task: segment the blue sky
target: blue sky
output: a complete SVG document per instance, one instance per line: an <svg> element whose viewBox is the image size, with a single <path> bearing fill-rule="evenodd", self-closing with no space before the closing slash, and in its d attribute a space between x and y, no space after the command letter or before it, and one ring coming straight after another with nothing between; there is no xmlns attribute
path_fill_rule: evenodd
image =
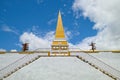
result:
<svg viewBox="0 0 120 80"><path fill-rule="evenodd" d="M73 43L79 42L80 41L84 38L90 36L92 36L96 34L96 31L94 31L93 32L92 27L94 23L90 22L89 19L85 18L81 16L81 18L77 19L74 14L72 10L72 6L73 2L72 0L55 0L54 2L50 0L13 0L12 1L8 0L1 0L0 3L0 39L0 48L6 49L8 50L15 49L20 50L20 48L18 44L20 43L19 40L20 35L24 32L27 31L32 32L33 26L37 26L38 32L43 33L45 33L52 30L53 32L56 28L56 24L57 20L58 12L60 10L62 14L63 24L65 29L70 31L73 33L79 32L78 35L74 35L69 41ZM7 30L9 31L2 29L5 27L11 29L11 31Z"/></svg>
<svg viewBox="0 0 120 80"><path fill-rule="evenodd" d="M73 44L76 44L80 42L87 37L95 36L96 35L98 31L97 29L93 29L93 27L95 24L95 22L89 19L91 18L87 17L84 17L81 10L79 10L80 17L77 18L75 13L72 8L74 1L70 0L53 0L55 1L47 0L0 0L0 49L4 49L9 50L14 49L21 50L20 44L21 44L20 40L20 36L25 32L31 32L37 35L38 36L45 36L46 33L50 31L55 31L56 27L58 12L60 10L62 14L63 26L64 24L65 31L69 31L73 34L71 38L68 41ZM38 34L35 33L37 32Z"/></svg>

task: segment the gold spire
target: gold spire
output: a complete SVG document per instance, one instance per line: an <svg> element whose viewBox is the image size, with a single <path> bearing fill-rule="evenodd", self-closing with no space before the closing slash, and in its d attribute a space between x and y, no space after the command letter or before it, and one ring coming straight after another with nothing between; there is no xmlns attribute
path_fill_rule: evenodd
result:
<svg viewBox="0 0 120 80"><path fill-rule="evenodd" d="M57 25L55 37L55 39L52 44L52 45L56 45L56 46L61 44L62 45L67 46L67 41L65 39L65 35L63 26L62 21L61 14L59 10Z"/></svg>
<svg viewBox="0 0 120 80"><path fill-rule="evenodd" d="M65 38L64 30L62 22L61 14L59 10L58 18L56 31L55 38Z"/></svg>
<svg viewBox="0 0 120 80"><path fill-rule="evenodd" d="M63 54L68 54L68 43L66 39L65 38L64 28L63 27L61 15L60 11L59 10L58 18L56 31L55 38L52 43L51 48L52 53L55 54L59 53L60 55L60 53Z"/></svg>

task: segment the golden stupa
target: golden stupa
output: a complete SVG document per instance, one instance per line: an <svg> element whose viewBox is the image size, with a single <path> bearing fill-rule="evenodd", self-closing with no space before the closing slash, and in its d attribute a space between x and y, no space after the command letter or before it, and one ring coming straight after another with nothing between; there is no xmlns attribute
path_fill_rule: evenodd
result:
<svg viewBox="0 0 120 80"><path fill-rule="evenodd" d="M59 53L63 54L68 53L68 43L65 37L64 28L63 29L62 19L60 11L59 11L57 24L56 33L55 34L55 38L52 43L51 47L52 53Z"/></svg>

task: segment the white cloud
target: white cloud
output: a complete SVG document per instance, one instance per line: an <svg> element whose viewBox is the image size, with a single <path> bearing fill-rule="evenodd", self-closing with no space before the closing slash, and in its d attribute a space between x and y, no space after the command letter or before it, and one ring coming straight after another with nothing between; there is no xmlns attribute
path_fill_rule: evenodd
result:
<svg viewBox="0 0 120 80"><path fill-rule="evenodd" d="M78 23L76 22L73 23L75 24L73 25L78 26Z"/></svg>
<svg viewBox="0 0 120 80"><path fill-rule="evenodd" d="M97 29L98 31L97 35L92 37L86 38L81 42L77 45L82 46L82 45L87 48L89 47L85 45L89 43L92 41L96 42L97 49L108 49L106 50L111 49L120 49L120 34L119 36L120 32L120 15L119 17L120 9L120 4L119 6L120 0L75 0L73 6L72 5L73 10L78 18L79 17L82 15L85 17L88 17L91 21L95 23L95 26L94 24L93 29ZM79 12L83 11L82 12L82 13Z"/></svg>
<svg viewBox="0 0 120 80"><path fill-rule="evenodd" d="M33 33L34 32L38 31L39 27L38 25L33 25L32 28Z"/></svg>
<svg viewBox="0 0 120 80"><path fill-rule="evenodd" d="M60 11L62 16L66 16L66 14L62 11Z"/></svg>
<svg viewBox="0 0 120 80"><path fill-rule="evenodd" d="M66 7L68 5L65 4L62 6Z"/></svg>
<svg viewBox="0 0 120 80"><path fill-rule="evenodd" d="M1 48L0 47L0 52L6 52L6 50Z"/></svg>
<svg viewBox="0 0 120 80"><path fill-rule="evenodd" d="M37 0L37 4L39 4L43 3L43 0Z"/></svg>
<svg viewBox="0 0 120 80"><path fill-rule="evenodd" d="M71 14L71 11L69 9L67 13L70 14Z"/></svg>
<svg viewBox="0 0 120 80"><path fill-rule="evenodd" d="M51 25L56 22L56 19L52 19L48 21L48 25Z"/></svg>
<svg viewBox="0 0 120 80"><path fill-rule="evenodd" d="M12 49L12 50L9 51L11 52L17 52L17 50L16 49Z"/></svg>
<svg viewBox="0 0 120 80"><path fill-rule="evenodd" d="M55 32L53 31L51 31L47 33L46 34L44 37L44 39L46 39L51 42L53 41Z"/></svg>
<svg viewBox="0 0 120 80"><path fill-rule="evenodd" d="M55 32L51 31L49 32L43 37L39 37L31 32L32 33L24 32L20 37L20 41L23 43L29 43L29 48L30 50L34 50L40 48L50 48L50 45L52 41L54 38L54 33Z"/></svg>
<svg viewBox="0 0 120 80"><path fill-rule="evenodd" d="M6 25L3 25L2 28L2 30L8 32L12 32L14 30L11 29L9 29L11 28Z"/></svg>
<svg viewBox="0 0 120 80"><path fill-rule="evenodd" d="M2 31L15 33L16 34L18 35L18 32L14 30L7 25L3 24L5 25L2 25L1 30L2 28Z"/></svg>
<svg viewBox="0 0 120 80"><path fill-rule="evenodd" d="M72 31L65 31L66 40L68 40L72 38L73 36L71 32Z"/></svg>
<svg viewBox="0 0 120 80"><path fill-rule="evenodd" d="M89 37L83 40L83 41L78 43L78 44L69 43L70 48L78 48L82 50L90 50L92 48L89 46L92 41L93 41L94 37L90 38L92 37Z"/></svg>

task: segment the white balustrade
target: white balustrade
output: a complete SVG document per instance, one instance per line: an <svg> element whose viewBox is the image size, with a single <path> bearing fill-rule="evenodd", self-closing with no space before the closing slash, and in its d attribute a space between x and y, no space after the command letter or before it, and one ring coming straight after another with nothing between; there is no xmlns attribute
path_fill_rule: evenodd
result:
<svg viewBox="0 0 120 80"><path fill-rule="evenodd" d="M118 79L116 80L120 80L120 71L119 71L105 63L95 57L92 56L92 55L85 53L77 53L77 55L78 55L87 61L93 64L99 68L99 69L103 70L108 73L112 75Z"/></svg>
<svg viewBox="0 0 120 80"><path fill-rule="evenodd" d="M36 60L34 59L39 57L39 54L28 54L23 57L17 60L11 64L7 66L0 70L0 80L1 80L5 77L9 76L10 75L16 71L23 67L27 64L29 64L29 62L33 62L31 61Z"/></svg>

